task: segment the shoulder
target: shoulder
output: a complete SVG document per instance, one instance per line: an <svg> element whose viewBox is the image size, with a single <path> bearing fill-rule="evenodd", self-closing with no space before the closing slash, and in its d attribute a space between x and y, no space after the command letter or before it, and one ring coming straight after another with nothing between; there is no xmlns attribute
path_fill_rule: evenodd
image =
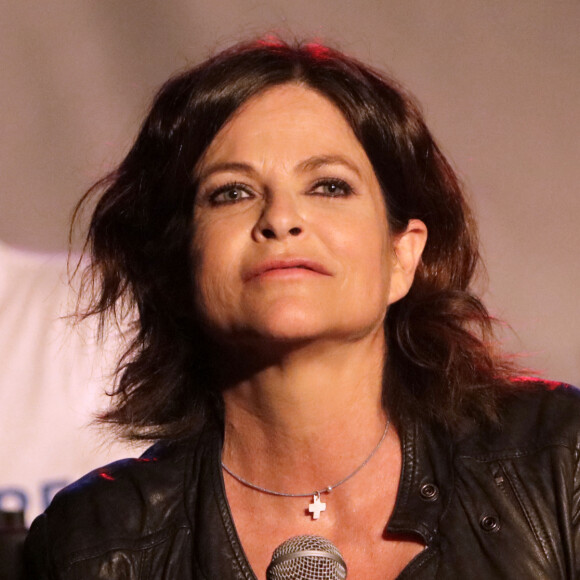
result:
<svg viewBox="0 0 580 580"><path fill-rule="evenodd" d="M580 438L580 390L568 384L525 378L515 380L512 390L503 397L499 405L497 421L482 430L478 429L462 438L459 443L460 450L468 454L473 454L513 449L522 452L553 446L564 446L574 450L578 449Z"/></svg>
<svg viewBox="0 0 580 580"><path fill-rule="evenodd" d="M26 546L29 557L37 562L49 560L59 567L89 553L103 552L114 546L118 548L137 549L145 541L152 544L171 533L188 526L188 520L184 504L184 490L191 475L191 468L200 454L198 450L201 437L182 442L166 444L159 443L148 449L140 458L117 461L89 473L57 494L48 508L32 525Z"/></svg>
<svg viewBox="0 0 580 580"><path fill-rule="evenodd" d="M118 507L124 511L133 512L137 499L157 495L160 489L173 490L179 487L182 480L183 462L186 450L177 446L166 446L162 444L156 444L148 449L141 457L120 460L96 469L65 488L56 495L48 510L49 515L58 515L69 510L74 510L78 515L78 511L97 507L104 508L121 499L125 502ZM121 515L116 510L115 517Z"/></svg>

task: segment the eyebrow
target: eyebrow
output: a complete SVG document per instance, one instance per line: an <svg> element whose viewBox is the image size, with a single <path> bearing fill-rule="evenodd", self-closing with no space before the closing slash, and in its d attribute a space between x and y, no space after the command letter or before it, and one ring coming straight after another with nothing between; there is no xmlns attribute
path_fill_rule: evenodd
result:
<svg viewBox="0 0 580 580"><path fill-rule="evenodd" d="M212 174L224 171L238 171L252 175L256 175L256 171L250 164L242 162L216 162L218 163L211 164L202 171L198 178L200 182L204 180Z"/></svg>
<svg viewBox="0 0 580 580"><path fill-rule="evenodd" d="M338 155L321 155L319 156L313 156L299 163L296 167L297 170L302 172L315 170L328 165L342 165L353 171L358 177L362 177L358 166L344 156ZM237 171L251 175L256 175L257 172L251 164L243 162L218 162L207 166L197 178L200 182L206 179L211 175L223 171Z"/></svg>
<svg viewBox="0 0 580 580"><path fill-rule="evenodd" d="M357 165L344 156L338 155L322 155L320 156L313 156L298 164L297 168L302 171L310 171L318 169L327 165L341 165L345 166L354 172L359 177L361 177L360 171Z"/></svg>

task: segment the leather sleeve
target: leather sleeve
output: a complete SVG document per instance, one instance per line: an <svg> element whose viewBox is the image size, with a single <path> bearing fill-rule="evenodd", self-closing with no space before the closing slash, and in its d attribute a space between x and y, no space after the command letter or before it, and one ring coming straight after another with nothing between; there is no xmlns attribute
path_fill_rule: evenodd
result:
<svg viewBox="0 0 580 580"><path fill-rule="evenodd" d="M49 562L47 543L48 545L48 538L46 522L46 515L42 514L36 518L33 522L27 537L24 548L24 580L57 580L57 576L51 572L51 566Z"/></svg>
<svg viewBox="0 0 580 580"><path fill-rule="evenodd" d="M580 450L577 446L575 456L575 462L576 460L574 483L572 507L571 520L573 537L572 539L574 552L575 578L580 578Z"/></svg>

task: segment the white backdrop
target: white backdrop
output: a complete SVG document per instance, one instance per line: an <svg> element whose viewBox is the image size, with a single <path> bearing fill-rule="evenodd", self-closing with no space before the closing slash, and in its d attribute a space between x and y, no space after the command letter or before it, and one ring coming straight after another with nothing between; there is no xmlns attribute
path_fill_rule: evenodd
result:
<svg viewBox="0 0 580 580"><path fill-rule="evenodd" d="M0 261L0 501L18 502L18 494L2 494L2 490L28 489L26 499L40 507L45 482L63 481L111 457L103 450L92 450L102 436L85 427L104 382L95 378L93 368L110 362L89 340L71 337L56 316L65 298L61 280L68 223L73 205L90 183L118 161L129 146L155 88L173 72L198 61L232 41L268 31L327 41L394 74L420 99L432 129L464 179L479 217L490 283L482 286L487 304L496 315L512 324L505 334L506 348L527 354L523 362L555 379L580 384L579 266L580 170L580 2L576 0L511 0L503 3L478 0L325 0L260 0L121 0L55 0L37 3L0 0L0 239L5 242ZM58 346L65 337L69 346Z"/></svg>
<svg viewBox="0 0 580 580"><path fill-rule="evenodd" d="M92 325L73 326L64 315L69 312L75 297L67 288L66 256L62 254L38 254L10 248L0 244L0 436L0 508L26 511L28 518L44 509L56 491L91 469L114 459L137 453L137 449L118 443L114 444L97 429L88 426L93 420L95 412L109 404L104 390L110 383L112 363L121 344L119 337L111 336L105 346L95 343Z"/></svg>

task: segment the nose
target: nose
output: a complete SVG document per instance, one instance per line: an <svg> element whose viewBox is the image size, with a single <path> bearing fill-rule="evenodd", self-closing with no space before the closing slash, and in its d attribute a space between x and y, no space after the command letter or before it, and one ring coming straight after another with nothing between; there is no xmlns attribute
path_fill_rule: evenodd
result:
<svg viewBox="0 0 580 580"><path fill-rule="evenodd" d="M297 207L297 201L290 196L278 195L270 195L268 198L257 222L254 228L254 236L258 241L263 240L282 240L288 237L293 237L300 236L304 230L304 224Z"/></svg>

